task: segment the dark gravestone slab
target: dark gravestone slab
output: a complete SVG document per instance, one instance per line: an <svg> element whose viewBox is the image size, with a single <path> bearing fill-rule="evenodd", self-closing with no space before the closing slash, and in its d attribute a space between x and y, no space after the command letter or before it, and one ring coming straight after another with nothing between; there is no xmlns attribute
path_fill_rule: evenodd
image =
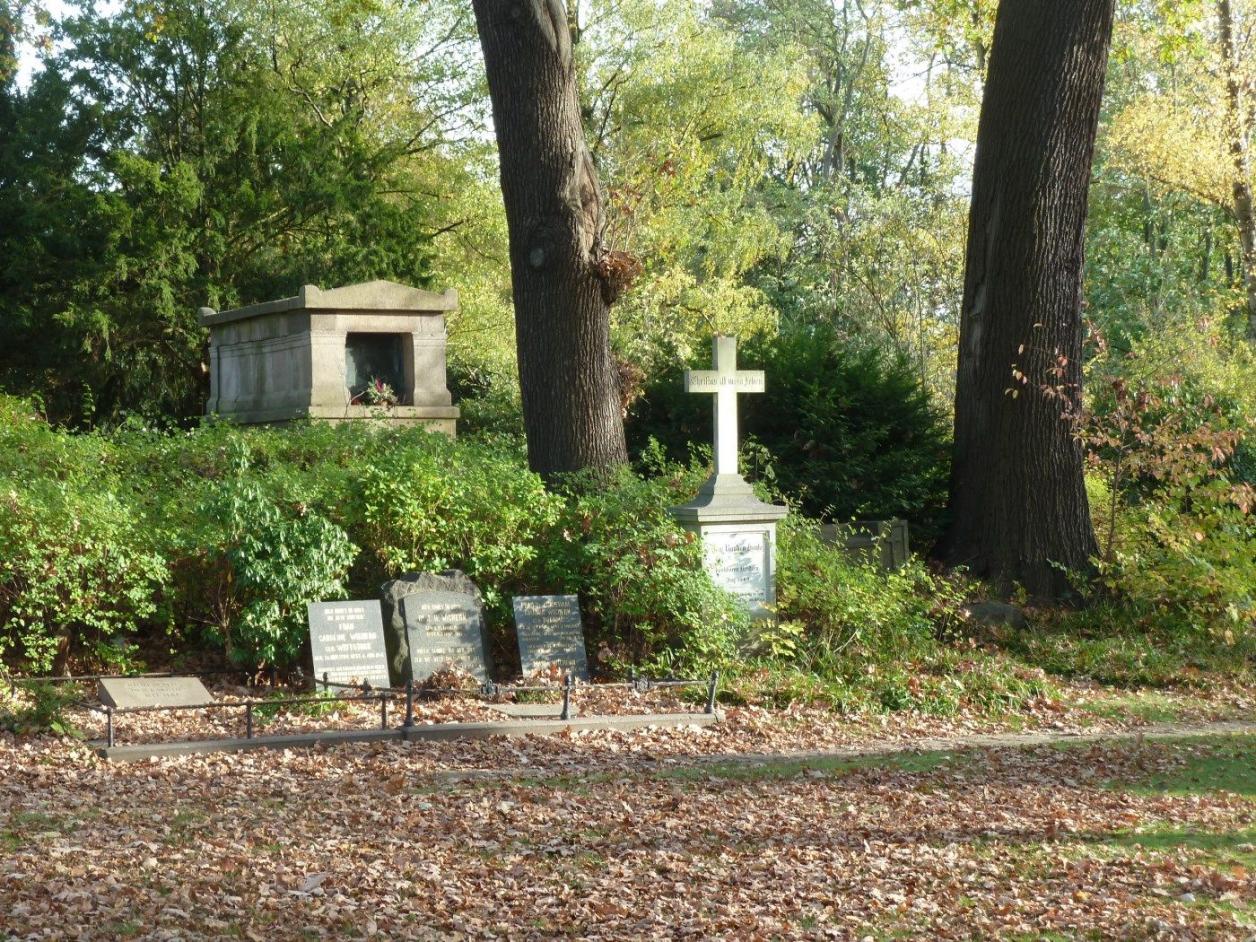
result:
<svg viewBox="0 0 1256 942"><path fill-rule="evenodd" d="M308 605L308 618L315 679L322 680L326 674L328 681L345 684L365 682L376 688L387 688L390 684L380 606L378 600L351 600L347 601L312 603Z"/></svg>
<svg viewBox="0 0 1256 942"><path fill-rule="evenodd" d="M383 583L381 587L381 601L388 666L394 685L402 685L411 676L406 626L401 609L401 600L410 595L427 592L452 592L468 595L482 611L482 599L477 587L472 580L459 570L446 570L440 573L425 572L404 574L397 579Z"/></svg>
<svg viewBox="0 0 1256 942"><path fill-rule="evenodd" d="M102 704L120 709L126 708L160 706L190 706L212 703L213 699L200 680L194 677L179 677L155 678L107 678L98 681L98 695Z"/></svg>
<svg viewBox="0 0 1256 942"><path fill-rule="evenodd" d="M407 634L410 674L417 681L423 681L442 668L450 666L463 670L482 681L488 681L488 661L481 604L477 598L460 592L435 591L410 594L401 599L400 607Z"/></svg>
<svg viewBox="0 0 1256 942"><path fill-rule="evenodd" d="M535 596L513 597L513 605L520 655L522 674L527 675L556 664L565 672L582 679L588 679L588 664L578 599L575 595L558 596Z"/></svg>

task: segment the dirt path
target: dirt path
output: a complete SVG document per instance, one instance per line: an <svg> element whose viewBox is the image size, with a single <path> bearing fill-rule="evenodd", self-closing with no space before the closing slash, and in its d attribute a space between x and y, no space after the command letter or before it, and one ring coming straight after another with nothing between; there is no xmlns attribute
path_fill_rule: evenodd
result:
<svg viewBox="0 0 1256 942"><path fill-rule="evenodd" d="M1086 732L1037 731L1021 733L970 734L950 737L931 737L888 743L859 744L820 750L800 750L703 756L696 760L702 763L733 764L756 764L849 758L868 759L880 756L891 757L915 753L962 752L980 750L1018 749L1060 745L1156 741L1243 735L1256 735L1256 720L1226 720L1216 722L1155 724L1135 729Z"/></svg>

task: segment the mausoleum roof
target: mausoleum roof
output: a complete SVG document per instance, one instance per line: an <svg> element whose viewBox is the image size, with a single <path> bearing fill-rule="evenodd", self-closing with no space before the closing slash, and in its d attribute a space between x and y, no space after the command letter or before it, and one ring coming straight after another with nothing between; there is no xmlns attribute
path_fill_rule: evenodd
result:
<svg viewBox="0 0 1256 942"><path fill-rule="evenodd" d="M457 291L451 289L438 293L385 280L375 280L331 289L322 289L314 285L303 285L296 296L220 311L203 306L199 312L201 324L208 327L254 317L293 310L352 312L387 314L441 313L456 310L458 305Z"/></svg>

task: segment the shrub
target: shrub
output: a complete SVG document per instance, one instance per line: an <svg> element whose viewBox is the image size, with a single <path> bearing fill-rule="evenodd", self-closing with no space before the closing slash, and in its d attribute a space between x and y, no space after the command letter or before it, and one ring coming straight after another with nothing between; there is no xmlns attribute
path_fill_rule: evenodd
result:
<svg viewBox="0 0 1256 942"><path fill-rule="evenodd" d="M739 355L746 368L763 368L767 374L767 393L739 397L742 427L770 453L778 487L807 516L837 520L899 516L911 519L914 532L925 540L938 532L949 470L948 431L943 416L930 403L916 376L906 363L873 347L848 347L828 328L816 328L747 341ZM711 397L684 394L678 371L651 382L629 418L628 433L634 452L643 449L651 437L658 439L670 460L688 460L691 441L710 441ZM706 361L689 365L708 369Z"/></svg>
<svg viewBox="0 0 1256 942"><path fill-rule="evenodd" d="M992 710L1019 707L1051 690L1043 673L984 650L967 636L960 605L974 589L959 578L936 575L917 561L889 574L820 540L818 524L794 514L780 524L778 563L778 622L756 624L748 656L736 669L735 686L743 698L782 705L797 701L825 703L846 710L915 710L949 715L965 705Z"/></svg>
<svg viewBox="0 0 1256 942"><path fill-rule="evenodd" d="M410 570L462 569L480 584L490 605L501 602L499 587L518 583L524 566L535 557L537 538L557 520L561 500L546 491L541 479L526 468L525 460L513 442L453 442L439 435L411 436L391 442L395 446L359 469L350 483L342 518L355 539L366 549L358 567L375 587L382 578L393 577Z"/></svg>
<svg viewBox="0 0 1256 942"><path fill-rule="evenodd" d="M1177 624L1181 631L1210 633L1219 643L1234 644L1237 637L1256 634L1256 491L1233 460L1253 427L1251 419L1234 400L1224 403L1195 378L1176 374L1148 378L1131 388L1123 377L1111 378L1095 399L1095 410L1081 417L1080 434L1087 447L1092 479L1088 482L1103 554L1098 562L1101 586L1124 602L1133 622Z"/></svg>
<svg viewBox="0 0 1256 942"><path fill-rule="evenodd" d="M793 515L781 522L778 567L778 616L783 620L807 625L807 644L794 658L807 668L830 673L854 654L856 660L889 662L912 657L933 641L935 634L949 625L957 625L963 594L942 578L934 576L916 559L896 571L885 572L870 562L857 559L821 540L816 522Z"/></svg>
<svg viewBox="0 0 1256 942"><path fill-rule="evenodd" d="M729 595L717 589L705 573L700 543L672 519L666 509L691 497L698 483L694 475L675 468L665 477L645 481L624 468L608 481L578 475L567 482L563 512L542 551L537 582L551 592L580 594L589 637L604 663L622 668L637 662L650 670L679 674L702 673L725 666L735 659L747 622Z"/></svg>
<svg viewBox="0 0 1256 942"><path fill-rule="evenodd" d="M306 605L314 601L345 598L347 572L358 551L343 529L304 504L293 504L270 492L249 468L247 446L240 442L233 473L220 480L210 482L194 514L197 526L186 532L171 549L179 554L184 590L197 596L187 607L199 610L232 662L257 666L265 664L289 665L300 655L306 635Z"/></svg>
<svg viewBox="0 0 1256 942"><path fill-rule="evenodd" d="M81 696L81 692L71 685L45 682L23 682L11 694L6 680L0 691L0 729L19 734L52 733L80 738L81 734L65 715L66 709L76 703Z"/></svg>
<svg viewBox="0 0 1256 942"><path fill-rule="evenodd" d="M15 405L14 400L0 400L0 469L6 482L0 485L0 653L18 651L32 671L63 670L71 654L87 652L155 614L158 594L169 578L167 567L143 523L133 512L130 486L113 472L109 444L97 435L69 436L50 429L28 411Z"/></svg>

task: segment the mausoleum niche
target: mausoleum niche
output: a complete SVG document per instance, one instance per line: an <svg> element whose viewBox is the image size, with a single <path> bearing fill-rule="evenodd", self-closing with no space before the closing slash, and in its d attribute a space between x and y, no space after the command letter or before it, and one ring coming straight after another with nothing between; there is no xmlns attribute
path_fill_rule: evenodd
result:
<svg viewBox="0 0 1256 942"><path fill-rule="evenodd" d="M413 405L405 393L407 386L402 334L347 333L345 345L346 394L350 403L360 405Z"/></svg>

